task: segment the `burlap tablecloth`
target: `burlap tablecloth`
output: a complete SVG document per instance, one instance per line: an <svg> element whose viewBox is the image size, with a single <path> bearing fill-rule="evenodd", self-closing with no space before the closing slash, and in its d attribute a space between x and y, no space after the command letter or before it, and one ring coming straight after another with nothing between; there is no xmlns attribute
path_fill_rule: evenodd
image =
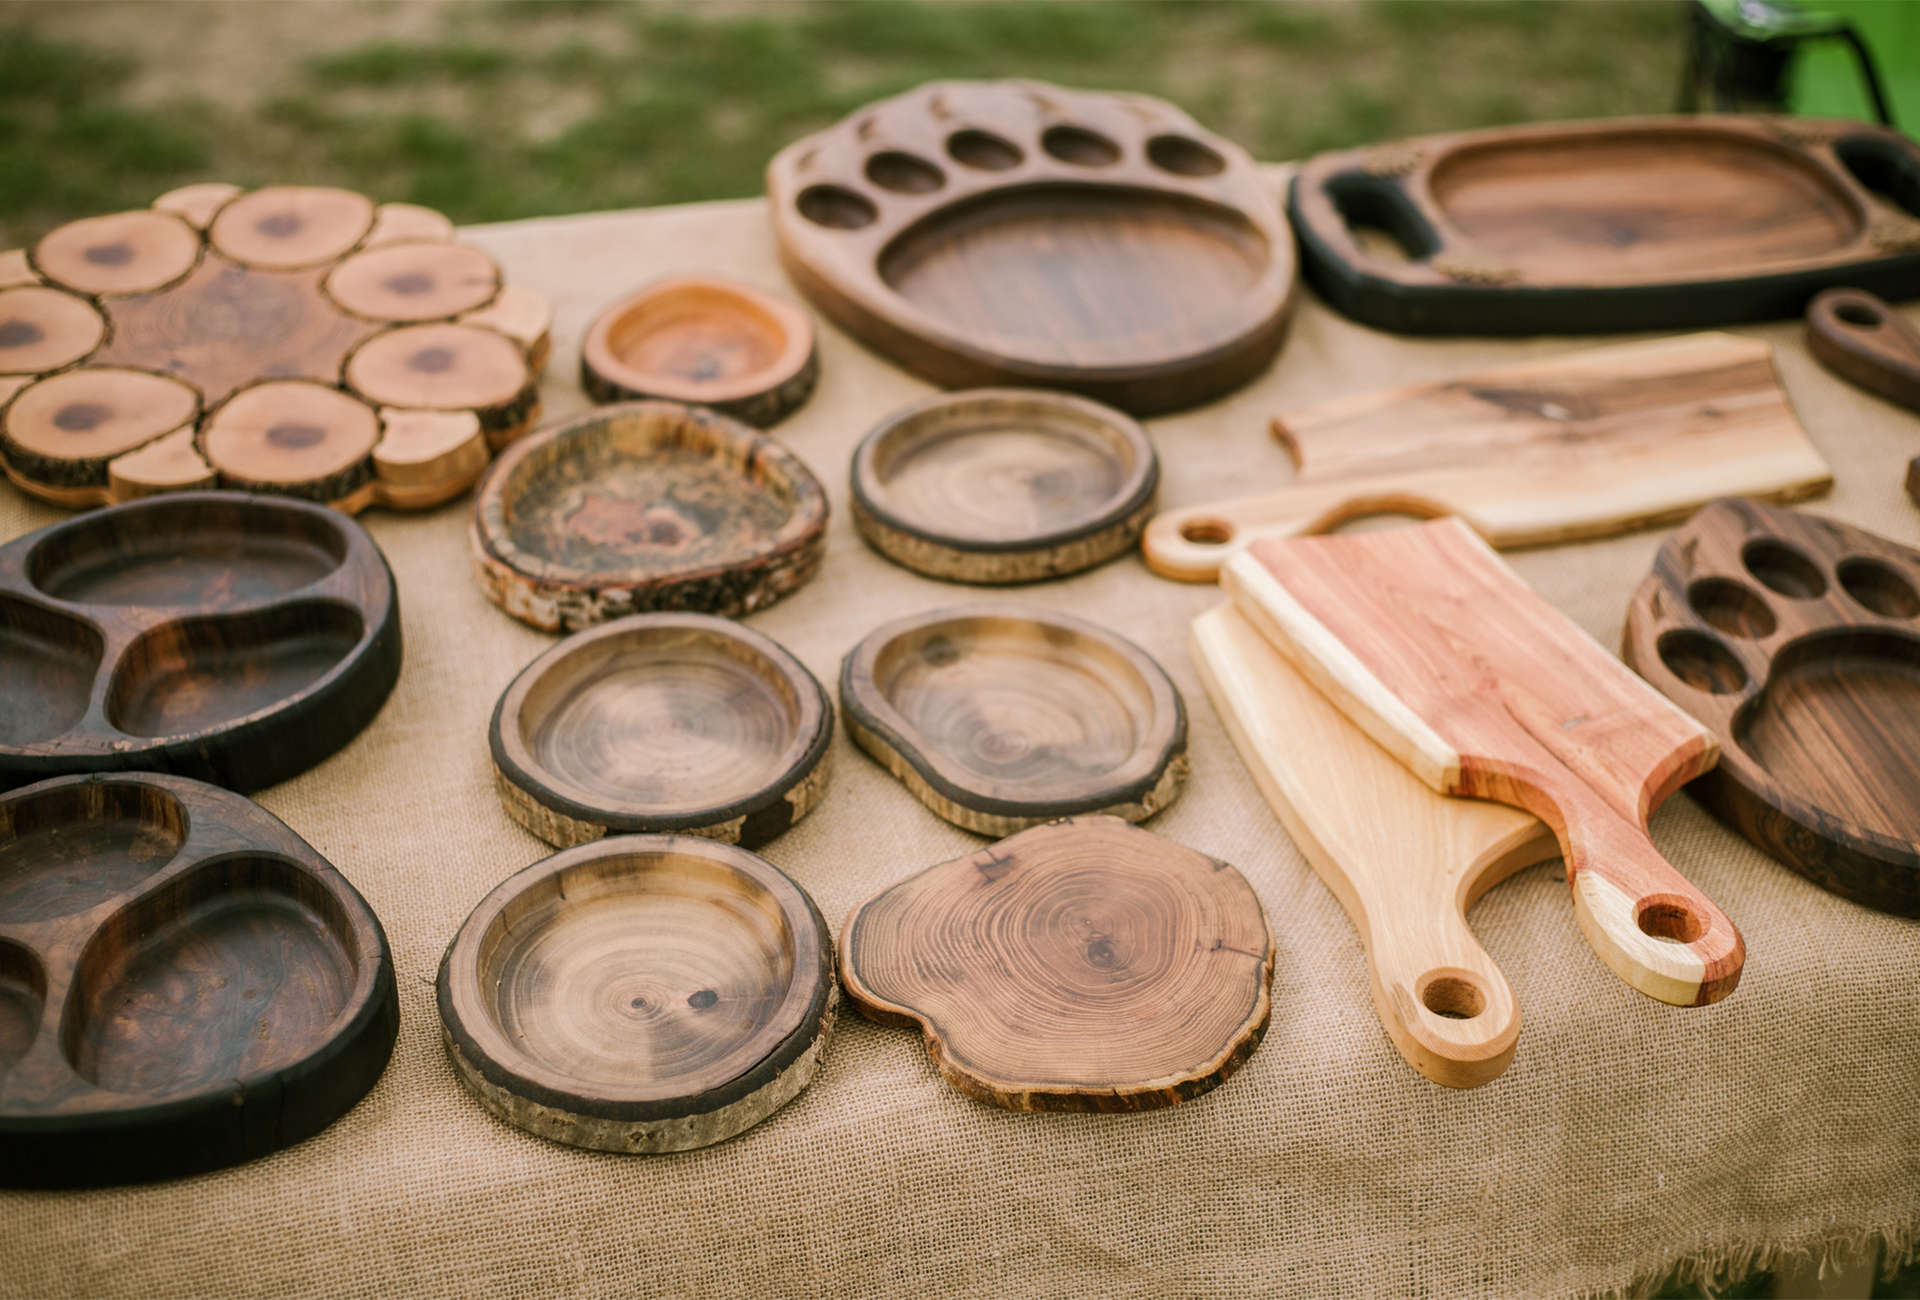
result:
<svg viewBox="0 0 1920 1300"><path fill-rule="evenodd" d="M820 1296L1579 1295L1628 1288L1675 1266L1734 1267L1883 1234L1903 1253L1920 1227L1920 926L1838 900L1777 865L1681 795L1653 819L1655 843L1743 928L1750 956L1737 994L1710 1009L1676 1010L1632 991L1603 967L1579 935L1559 865L1532 868L1490 892L1470 919L1520 1001L1525 1021L1514 1065L1491 1085L1461 1093L1427 1082L1401 1060L1375 1016L1357 934L1261 799L1201 690L1186 649L1188 623L1221 593L1153 578L1135 555L1067 580L998 593L922 579L867 550L848 519L847 465L860 436L927 388L824 326L819 392L776 433L825 483L834 507L825 567L807 587L750 620L832 684L842 654L884 619L992 596L1083 616L1133 639L1168 668L1191 711L1192 784L1149 828L1239 866L1267 906L1278 940L1272 1030L1247 1067L1212 1095L1170 1110L1131 1116L1016 1115L971 1101L941 1082L917 1035L845 1015L812 1087L757 1129L705 1151L651 1158L593 1154L544 1142L489 1116L457 1081L441 1048L432 981L443 949L473 905L501 879L550 851L508 819L495 795L485 739L491 708L513 674L551 642L485 602L468 567L465 500L423 515L365 515L400 583L406 669L375 724L329 762L258 797L355 882L387 926L398 974L403 1023L393 1062L372 1094L320 1136L254 1164L169 1184L78 1193L0 1195L0 1295L290 1295ZM1163 463L1163 505L1203 502L1286 480L1290 463L1265 430L1270 414L1304 403L1571 349L1585 340L1407 340L1359 329L1305 295L1280 360L1257 384L1200 410L1148 423ZM595 311L653 276L697 269L734 275L786 294L762 202L750 201L523 222L462 232L558 309L545 416L580 410L576 347ZM840 733L824 804L763 853L809 889L834 927L870 891L984 842L934 816ZM1920 421L1831 377L1805 353L1797 321L1737 331L1770 340L1794 408L1836 472L1837 489L1810 508L1920 545L1920 514L1900 490ZM1525 579L1606 645L1617 647L1627 603L1664 532L1512 555ZM65 516L0 487L0 537L10 538Z"/></svg>

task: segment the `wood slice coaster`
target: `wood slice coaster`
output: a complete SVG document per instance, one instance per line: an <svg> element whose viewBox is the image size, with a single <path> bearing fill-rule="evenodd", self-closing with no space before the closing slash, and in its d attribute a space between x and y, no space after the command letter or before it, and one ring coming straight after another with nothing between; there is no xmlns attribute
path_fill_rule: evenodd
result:
<svg viewBox="0 0 1920 1300"><path fill-rule="evenodd" d="M1075 92L1036 82L936 82L860 110L837 126L787 147L768 166L768 192L783 263L795 283L829 317L889 359L946 388L1017 384L1070 389L1138 415L1208 401L1262 371L1281 345L1296 273L1292 238L1247 154L1162 101L1140 96Z"/></svg>
<svg viewBox="0 0 1920 1300"><path fill-rule="evenodd" d="M199 396L190 386L164 376L141 371L97 367L61 372L23 389L5 409L0 444L11 480L60 505L89 505L115 460L175 431L190 429L199 415Z"/></svg>
<svg viewBox="0 0 1920 1300"><path fill-rule="evenodd" d="M804 312L748 285L713 277L682 277L657 282L600 314L582 344L581 381L594 402L655 398L707 406L757 427L771 427L803 404L813 391L819 371L812 323Z"/></svg>
<svg viewBox="0 0 1920 1300"><path fill-rule="evenodd" d="M479 580L488 597L510 614L541 629L573 631L637 612L686 610L736 616L770 604L813 577L823 555L828 506L824 491L805 465L771 438L712 410L662 402L639 402L602 408L523 439L498 458L476 494L469 538Z"/></svg>
<svg viewBox="0 0 1920 1300"><path fill-rule="evenodd" d="M189 224L170 214L151 211L136 211L75 221L44 236L31 252L32 263L42 277L82 294L101 295L152 292L180 279L193 269L201 255L201 238Z"/></svg>
<svg viewBox="0 0 1920 1300"><path fill-rule="evenodd" d="M469 324L445 323L400 327L371 338L348 359L345 369L348 386L370 401L395 407L474 412L490 445L496 450L522 435L537 417L540 406L536 375L528 364L524 347L494 330Z"/></svg>
<svg viewBox="0 0 1920 1300"><path fill-rule="evenodd" d="M230 492L203 492L148 498L56 524L0 547L0 789L71 772L162 770L248 792L300 773L343 747L373 719L397 680L401 663L400 623L394 582L382 556L362 528L337 512L298 501Z"/></svg>
<svg viewBox="0 0 1920 1300"><path fill-rule="evenodd" d="M682 835L619 836L566 850L514 874L476 906L446 951L436 985L445 1046L462 1080L495 1115L551 1141L630 1154L680 1151L716 1143L757 1124L796 1096L812 1080L831 1031L839 998L832 973L830 932L806 891L766 861L737 847Z"/></svg>
<svg viewBox="0 0 1920 1300"><path fill-rule="evenodd" d="M327 276L325 290L334 303L352 313L375 321L413 323L445 319L486 306L498 296L502 275L489 257L477 248L445 242L416 242L386 245L354 254L336 266Z"/></svg>
<svg viewBox="0 0 1920 1300"><path fill-rule="evenodd" d="M0 374L31 374L57 370L93 352L105 338L106 321L83 297L32 283L0 290Z"/></svg>
<svg viewBox="0 0 1920 1300"><path fill-rule="evenodd" d="M1009 605L986 604L938 610L894 620L870 633L844 659L838 688L848 733L942 818L981 834L1004 835L1061 817L1104 812L1135 822L1152 816L1177 798L1189 773L1184 705L1176 688L1157 663L1132 643L1081 619Z"/></svg>
<svg viewBox="0 0 1920 1300"><path fill-rule="evenodd" d="M1140 1111L1176 1105L1217 1088L1253 1054L1268 1026L1275 943L1259 898L1235 868L1110 817L1091 816L1037 826L970 855L929 868L873 896L853 911L841 931L841 983L857 1011L883 1024L922 1028L932 1060L951 1086L980 1101L1020 1111Z"/></svg>
<svg viewBox="0 0 1920 1300"><path fill-rule="evenodd" d="M1627 663L1721 739L1721 762L1687 787L1700 801L1770 855L1828 890L1862 904L1904 916L1920 916L1920 553L1846 524L1741 500L1710 504L1665 544L1629 608L1623 649Z"/></svg>
<svg viewBox="0 0 1920 1300"><path fill-rule="evenodd" d="M391 954L379 921L353 886L309 845L265 810L237 795L179 777L132 773L52 779L0 797L0 1186L37 1188L99 1186L175 1178L240 1163L301 1142L351 1109L379 1080L396 1041L399 1017Z"/></svg>
<svg viewBox="0 0 1920 1300"><path fill-rule="evenodd" d="M684 832L752 849L779 835L811 810L825 792L834 711L823 688L798 660L771 639L724 619L698 614L666 613L629 616L567 638L531 663L505 691L492 717L490 744L501 796L509 814L534 834L560 847L632 832Z"/></svg>
<svg viewBox="0 0 1920 1300"><path fill-rule="evenodd" d="M1123 553L1137 541L1155 505L1159 474L1157 456L1143 428L1119 412L1084 399L1035 390L987 389L937 396L904 409L875 428L857 448L851 469L854 522L869 543L896 562L928 576L981 584L1022 583L1080 572Z"/></svg>

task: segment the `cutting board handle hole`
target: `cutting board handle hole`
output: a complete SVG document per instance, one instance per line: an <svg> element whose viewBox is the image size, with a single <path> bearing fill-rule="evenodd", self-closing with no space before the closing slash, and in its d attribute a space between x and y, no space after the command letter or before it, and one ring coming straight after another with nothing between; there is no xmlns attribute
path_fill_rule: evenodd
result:
<svg viewBox="0 0 1920 1300"><path fill-rule="evenodd" d="M1440 251L1441 243L1436 233L1396 181L1359 172L1337 176L1327 184L1327 195L1363 252L1377 257L1410 262L1425 260Z"/></svg>
<svg viewBox="0 0 1920 1300"><path fill-rule="evenodd" d="M1233 526L1223 521L1211 519L1198 519L1185 522L1180 529L1180 536L1186 541L1200 545L1225 545L1232 541L1234 534Z"/></svg>
<svg viewBox="0 0 1920 1300"><path fill-rule="evenodd" d="M1420 990L1420 1000L1427 1010L1440 1017L1456 1020L1470 1020L1479 1016L1485 1009L1486 997L1474 982L1458 974L1433 972L1424 977Z"/></svg>
<svg viewBox="0 0 1920 1300"><path fill-rule="evenodd" d="M1854 601L1874 613L1887 618L1911 619L1920 614L1920 598L1913 586L1888 566L1876 560L1855 557L1842 561L1836 570L1842 587Z"/></svg>
<svg viewBox="0 0 1920 1300"><path fill-rule="evenodd" d="M1833 149L1836 156L1863 187L1889 200L1910 215L1920 217L1920 163L1905 145L1893 139L1874 136L1862 136L1835 142Z"/></svg>
<svg viewBox="0 0 1920 1300"><path fill-rule="evenodd" d="M1733 694L1743 689L1749 680L1746 670L1729 649L1711 636L1692 628L1667 632L1658 642L1658 654L1665 667L1682 682L1693 689L1715 695Z"/></svg>
<svg viewBox="0 0 1920 1300"><path fill-rule="evenodd" d="M1863 303L1852 301L1844 301L1834 307L1834 315L1844 323L1863 328L1877 328L1884 324L1884 318L1880 312Z"/></svg>
<svg viewBox="0 0 1920 1300"><path fill-rule="evenodd" d="M1705 933L1705 927L1691 908L1681 899L1668 895L1654 895L1641 900L1636 919L1640 930L1650 937L1665 942L1688 944L1695 942Z"/></svg>
<svg viewBox="0 0 1920 1300"><path fill-rule="evenodd" d="M1817 599L1825 595L1827 584L1818 566L1798 549L1776 539L1762 538L1748 543L1742 550L1742 561L1751 574L1770 590L1793 599L1803 600Z"/></svg>

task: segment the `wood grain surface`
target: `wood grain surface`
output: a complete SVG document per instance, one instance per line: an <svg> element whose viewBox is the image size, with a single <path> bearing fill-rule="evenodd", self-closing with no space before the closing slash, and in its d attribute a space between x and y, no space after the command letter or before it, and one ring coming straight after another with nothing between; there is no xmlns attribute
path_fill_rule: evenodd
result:
<svg viewBox="0 0 1920 1300"><path fill-rule="evenodd" d="M199 447L233 487L250 490L268 489L329 504L350 503L355 493L372 487L374 449L382 435L380 416L364 402L329 386L308 381L269 381L240 390L205 421Z"/></svg>
<svg viewBox="0 0 1920 1300"><path fill-rule="evenodd" d="M1908 408L1920 411L1920 332L1883 299L1862 290L1839 287L1819 294L1807 307L1805 340L1808 350L1830 370L1857 385Z"/></svg>
<svg viewBox="0 0 1920 1300"><path fill-rule="evenodd" d="M55 371L92 353L106 337L106 323L101 314L82 296L30 282L0 290L0 374L30 374Z"/></svg>

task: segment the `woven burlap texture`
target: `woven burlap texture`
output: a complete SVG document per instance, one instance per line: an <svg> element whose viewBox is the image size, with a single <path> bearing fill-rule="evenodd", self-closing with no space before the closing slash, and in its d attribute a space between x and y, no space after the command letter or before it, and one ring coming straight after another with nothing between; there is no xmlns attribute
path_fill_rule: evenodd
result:
<svg viewBox="0 0 1920 1300"><path fill-rule="evenodd" d="M1190 709L1193 782L1150 829L1239 866L1268 908L1278 942L1271 1031L1248 1065L1212 1095L1170 1110L1134 1116L1017 1115L970 1101L941 1082L916 1034L845 1016L812 1087L764 1124L717 1147L674 1156L618 1157L556 1146L495 1120L460 1086L442 1051L432 984L441 953L472 906L503 878L550 851L508 819L495 794L485 740L490 711L513 675L551 642L485 602L468 566L465 501L420 516L371 511L364 520L398 576L407 659L398 688L373 725L330 761L258 797L353 880L384 922L396 959L403 1022L394 1061L370 1096L320 1136L251 1165L160 1186L0 1197L0 1294L687 1296L1549 1296L1618 1291L1678 1265L1711 1271L1882 1234L1904 1251L1920 1216L1920 926L1845 903L1776 865L1682 795L1653 819L1655 843L1743 928L1750 956L1736 995L1709 1009L1673 1009L1630 990L1582 942L1558 864L1528 870L1489 893L1470 919L1520 1001L1525 1020L1514 1065L1491 1085L1460 1093L1431 1084L1402 1062L1375 1016L1357 934L1259 796L1198 683L1186 647L1188 623L1221 593L1153 578L1135 555L1067 580L996 593L919 578L867 550L849 523L847 469L859 437L928 388L823 325L819 392L776 433L825 483L834 508L824 569L806 588L748 620L833 684L842 655L883 620L990 597L1085 617L1134 640L1168 668ZM1148 422L1163 464L1163 505L1209 502L1287 480L1291 465L1266 430L1270 415L1306 403L1568 350L1588 340L1411 340L1359 329L1305 295L1278 364L1249 388L1199 410ZM545 416L578 411L577 344L597 310L653 277L697 270L733 275L789 296L761 202L522 222L462 232L558 309ZM841 733L824 804L763 852L809 890L836 929L854 904L891 881L985 842L936 818ZM1736 331L1772 342L1783 384L1839 485L1812 509L1920 545L1920 517L1900 489L1920 425L1818 368L1791 323ZM1521 576L1610 648L1665 532L1512 555ZM67 517L0 488L0 538Z"/></svg>

